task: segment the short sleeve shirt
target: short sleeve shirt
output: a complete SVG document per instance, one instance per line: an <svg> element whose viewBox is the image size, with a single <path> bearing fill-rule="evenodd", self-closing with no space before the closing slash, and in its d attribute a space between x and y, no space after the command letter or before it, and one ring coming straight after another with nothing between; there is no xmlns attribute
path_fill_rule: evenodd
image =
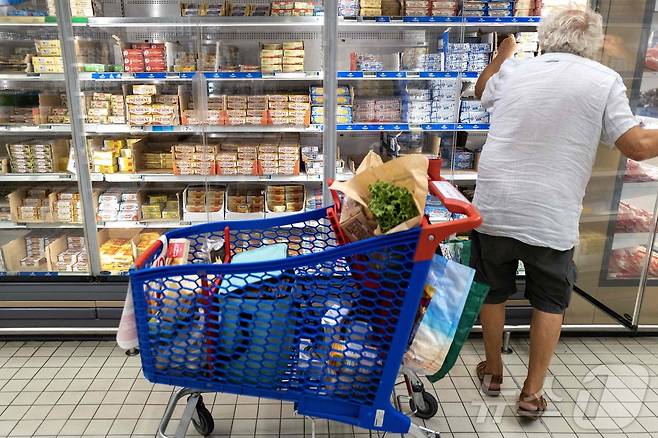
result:
<svg viewBox="0 0 658 438"><path fill-rule="evenodd" d="M474 202L483 216L483 224L479 229L481 233L514 238L531 245L546 247L562 251L572 249L578 240L578 226L586 187L590 178L598 146L601 141L613 146L619 137L639 123L631 111L623 82L619 74L597 62L570 54L554 53L523 61L512 59L505 62L498 73L489 79L482 96L482 104L491 114L490 131L479 162L478 179Z"/></svg>

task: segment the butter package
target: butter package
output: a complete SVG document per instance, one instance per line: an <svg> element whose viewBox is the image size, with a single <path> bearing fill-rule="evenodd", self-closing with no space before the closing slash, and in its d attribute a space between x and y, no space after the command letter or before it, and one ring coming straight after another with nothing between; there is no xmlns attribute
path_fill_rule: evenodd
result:
<svg viewBox="0 0 658 438"><path fill-rule="evenodd" d="M139 85L133 85L132 90L133 88L133 95L145 95L152 96L157 94L157 86L152 84L143 84Z"/></svg>
<svg viewBox="0 0 658 438"><path fill-rule="evenodd" d="M149 95L128 95L125 99L126 104L131 105L148 105L152 104L152 97Z"/></svg>

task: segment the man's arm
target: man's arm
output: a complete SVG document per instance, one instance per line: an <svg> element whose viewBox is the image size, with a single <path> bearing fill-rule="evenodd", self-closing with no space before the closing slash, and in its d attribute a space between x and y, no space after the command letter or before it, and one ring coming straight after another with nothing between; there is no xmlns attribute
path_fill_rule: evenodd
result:
<svg viewBox="0 0 658 438"><path fill-rule="evenodd" d="M658 156L658 129L647 129L637 126L632 128L625 133L617 140L615 144L626 157L636 161L641 161L653 158Z"/></svg>
<svg viewBox="0 0 658 438"><path fill-rule="evenodd" d="M489 79L499 71L503 63L515 55L517 48L515 36L510 35L498 46L498 54L480 75L475 87L475 96L479 99L481 99L487 83Z"/></svg>

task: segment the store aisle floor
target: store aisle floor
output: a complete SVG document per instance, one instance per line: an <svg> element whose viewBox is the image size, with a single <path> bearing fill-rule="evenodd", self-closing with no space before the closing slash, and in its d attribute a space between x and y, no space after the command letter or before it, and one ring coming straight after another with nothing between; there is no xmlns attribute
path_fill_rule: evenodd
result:
<svg viewBox="0 0 658 438"><path fill-rule="evenodd" d="M473 340L465 345L460 359L448 378L433 385L440 402L440 411L434 419L424 422L427 426L441 432L443 438L467 438L577 437L658 438L658 338L566 338L560 343L548 383L550 410L541 421L527 423L514 417L513 407L526 370L528 348L527 339L513 340L514 353L505 356L506 372L503 395L499 398L483 397L477 389L473 375L474 367L481 359L482 345L480 340ZM63 437L153 437L172 389L165 386L150 384L141 377L139 357L126 357L111 341L93 342L0 342L0 437L38 436ZM209 393L203 398L215 417L215 437L310 437L310 420L295 416L291 404L268 400ZM318 436L363 438L371 435L366 431L335 423L317 421ZM182 410L181 405L174 416L179 419ZM199 436L191 429L187 436Z"/></svg>

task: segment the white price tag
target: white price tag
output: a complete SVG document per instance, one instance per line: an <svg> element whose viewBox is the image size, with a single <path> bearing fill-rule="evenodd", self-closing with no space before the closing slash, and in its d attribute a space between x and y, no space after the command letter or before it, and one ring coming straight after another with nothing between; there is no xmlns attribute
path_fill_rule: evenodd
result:
<svg viewBox="0 0 658 438"><path fill-rule="evenodd" d="M445 199L450 200L455 200L467 203L469 202L463 194L455 187L447 181L435 181L432 182L437 190L443 195Z"/></svg>

